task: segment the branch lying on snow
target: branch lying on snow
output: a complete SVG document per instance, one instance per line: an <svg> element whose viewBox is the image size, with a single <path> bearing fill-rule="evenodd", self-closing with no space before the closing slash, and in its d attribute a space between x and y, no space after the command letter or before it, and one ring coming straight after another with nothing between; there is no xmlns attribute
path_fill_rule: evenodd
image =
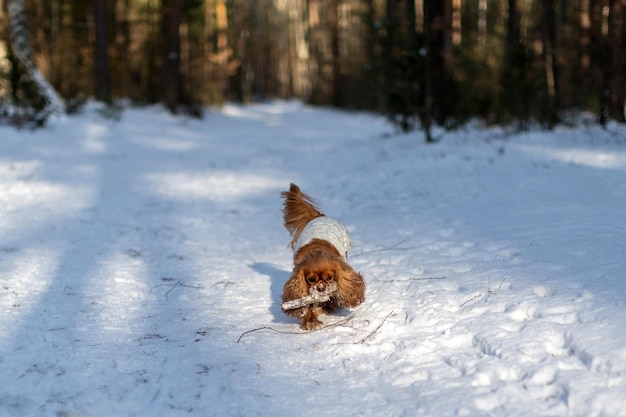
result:
<svg viewBox="0 0 626 417"><path fill-rule="evenodd" d="M286 331L280 330L279 330L269 326L263 326L263 327L252 329L245 332L240 335L236 342L237 343L239 343L243 337L251 333L252 333L264 330L269 330L277 333L288 334L305 334L309 332ZM315 329L318 330L320 329Z"/></svg>
<svg viewBox="0 0 626 417"><path fill-rule="evenodd" d="M151 291L156 288L166 286L171 287L165 293L165 297L167 301L168 299L169 293L175 289L180 287L196 289L203 289L204 287L197 286L193 286L185 284L180 280L178 280L178 281L172 284L162 284L154 286L150 291ZM174 279L170 278L162 278L163 281L171 281Z"/></svg>
<svg viewBox="0 0 626 417"><path fill-rule="evenodd" d="M239 343L243 338L245 336L252 333L264 330L269 330L277 333L302 335L332 327L344 325L350 321L354 317L356 313L353 313L345 319L331 324L320 327L311 331L291 331L279 330L269 326L265 326L249 330L241 334L235 343ZM394 313L394 311L390 311L383 319L376 328L371 331L364 337L355 342L349 343L337 343L340 344L361 344L365 342L380 330L384 324ZM351 326L347 326L355 330L360 330Z"/></svg>
<svg viewBox="0 0 626 417"><path fill-rule="evenodd" d="M442 277L438 277L434 276L436 277L416 277L404 279L397 279L383 280L379 280L379 282L389 283L390 282L400 282L419 281L440 280L442 280L448 278L444 276Z"/></svg>
<svg viewBox="0 0 626 417"><path fill-rule="evenodd" d="M498 289L492 290L491 285L491 279L489 276L488 281L488 287L486 295L485 302L487 302L488 301L490 296L500 290L503 284L506 279L506 277L502 280L497 288ZM483 296L483 295L484 294L480 293L476 295L475 295L458 306L462 307L471 302Z"/></svg>
<svg viewBox="0 0 626 417"><path fill-rule="evenodd" d="M482 295L483 294L479 293L461 304L460 305L459 307L462 307L474 300L481 297Z"/></svg>
<svg viewBox="0 0 626 417"><path fill-rule="evenodd" d="M235 343L239 343L245 335L264 330L268 330L277 333L286 334L303 335L322 330L327 328L332 327L343 325L347 323L354 317L356 313L353 313L347 317L343 320L320 327L313 330L307 331L295 331L279 330L270 326L265 326L249 330L241 334Z"/></svg>
<svg viewBox="0 0 626 417"><path fill-rule="evenodd" d="M393 310L389 313L388 313L378 326L366 336L358 341L353 343L353 344L357 344L366 343L364 342L380 330L379 329L383 326L387 319L393 315L394 311Z"/></svg>

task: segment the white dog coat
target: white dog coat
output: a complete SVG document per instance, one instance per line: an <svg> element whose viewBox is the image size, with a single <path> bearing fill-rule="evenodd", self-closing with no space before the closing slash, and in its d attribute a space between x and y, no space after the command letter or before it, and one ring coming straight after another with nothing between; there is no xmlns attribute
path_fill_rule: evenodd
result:
<svg viewBox="0 0 626 417"><path fill-rule="evenodd" d="M344 225L337 220L324 216L312 220L305 226L297 240L292 247L295 254L300 248L309 243L315 238L324 240L332 244L339 252L345 261L347 261L347 254L349 249L353 247L353 243L347 230Z"/></svg>

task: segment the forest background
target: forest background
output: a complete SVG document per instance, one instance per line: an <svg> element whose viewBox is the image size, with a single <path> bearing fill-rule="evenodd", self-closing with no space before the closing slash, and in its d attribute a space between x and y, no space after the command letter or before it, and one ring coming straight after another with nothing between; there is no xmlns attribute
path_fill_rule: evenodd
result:
<svg viewBox="0 0 626 417"><path fill-rule="evenodd" d="M403 130L422 127L431 141L430 126L452 127L476 117L492 123L516 125L523 128L533 121L551 128L572 111L592 111L601 124L613 119L623 123L626 94L626 0L174 0L0 0L0 120L16 124L44 124L49 113L41 110L50 106L27 62L29 58L61 99L66 112L77 111L89 97L111 104L125 98L136 104L162 103L171 111L201 116L203 107L228 101L245 102L276 98L296 98L312 104L383 112ZM18 51L25 43L29 47L26 62Z"/></svg>

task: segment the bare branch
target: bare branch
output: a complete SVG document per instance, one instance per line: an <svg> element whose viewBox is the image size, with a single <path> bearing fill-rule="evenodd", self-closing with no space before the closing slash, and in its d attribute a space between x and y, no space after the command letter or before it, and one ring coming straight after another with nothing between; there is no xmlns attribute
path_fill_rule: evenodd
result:
<svg viewBox="0 0 626 417"><path fill-rule="evenodd" d="M481 297L482 295L482 293L479 293L463 303L458 307L462 307L474 300Z"/></svg>
<svg viewBox="0 0 626 417"><path fill-rule="evenodd" d="M419 277L403 279L401 279L379 280L379 282L389 283L390 282L400 282L419 281L440 280L446 279L447 277L443 276L445 277Z"/></svg>
<svg viewBox="0 0 626 417"><path fill-rule="evenodd" d="M350 321L354 317L356 313L353 313L344 319L337 322L322 326L313 330L307 331L297 331L279 330L270 326L265 326L249 330L241 334L235 343L239 343L243 337L249 334L260 331L264 330L268 330L277 333L285 334L304 335L314 332L320 331L327 328L344 325Z"/></svg>
<svg viewBox="0 0 626 417"><path fill-rule="evenodd" d="M326 302L330 300L330 294L312 294L307 296L297 299L284 302L281 306L283 310L290 310L306 306L317 303Z"/></svg>
<svg viewBox="0 0 626 417"><path fill-rule="evenodd" d="M269 330L277 333L288 334L305 334L309 332L304 332L286 331L278 330L272 327L268 326L265 326L261 327L249 330L241 334L235 343L239 343L243 337L251 333L257 332L263 330Z"/></svg>
<svg viewBox="0 0 626 417"><path fill-rule="evenodd" d="M384 324L388 318L392 316L394 313L393 309L390 313L388 313L378 326L376 328L363 338L358 341L353 343L354 344L358 344L365 343L365 341L375 334Z"/></svg>
<svg viewBox="0 0 626 417"><path fill-rule="evenodd" d="M337 290L337 284L334 282L332 282L325 291L321 292L313 291L307 296L297 299L284 302L281 306L283 310L290 310L314 304L326 302L330 300L332 294L334 294Z"/></svg>
<svg viewBox="0 0 626 417"><path fill-rule="evenodd" d="M185 284L180 280L178 280L178 281L172 284L162 284L152 287L150 291L154 290L155 288L162 287L170 287L165 293L165 297L167 301L169 298L169 293L175 289L176 288L181 288L179 287L197 289L202 289L205 287L198 286L194 286ZM165 280L170 280L172 279L166 278L162 279Z"/></svg>

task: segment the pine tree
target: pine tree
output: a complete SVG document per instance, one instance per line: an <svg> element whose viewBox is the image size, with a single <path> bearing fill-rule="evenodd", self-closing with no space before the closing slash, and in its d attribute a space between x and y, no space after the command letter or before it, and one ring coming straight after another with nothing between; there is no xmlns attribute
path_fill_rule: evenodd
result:
<svg viewBox="0 0 626 417"><path fill-rule="evenodd" d="M28 34L24 0L8 0L8 9L12 56L16 59L12 60L14 78L20 81L13 83L14 88L28 89L28 94L19 94L14 90L15 105L21 110L12 116L15 123L39 126L44 125L50 115L62 112L62 106L55 90L46 80L36 66L32 57Z"/></svg>

